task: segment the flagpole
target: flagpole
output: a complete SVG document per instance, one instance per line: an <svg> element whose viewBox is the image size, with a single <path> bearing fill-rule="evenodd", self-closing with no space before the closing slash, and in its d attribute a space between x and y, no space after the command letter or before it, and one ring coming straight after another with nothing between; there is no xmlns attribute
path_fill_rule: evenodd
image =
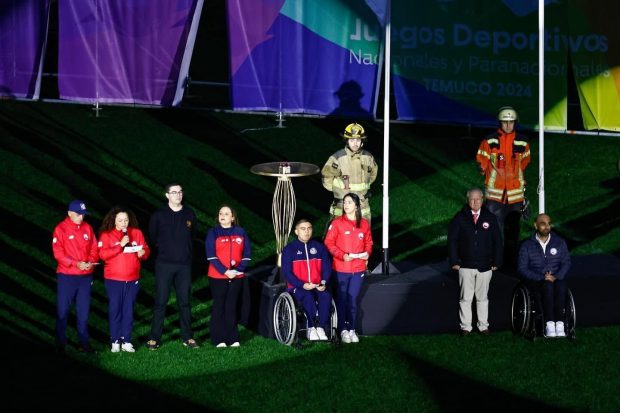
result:
<svg viewBox="0 0 620 413"><path fill-rule="evenodd" d="M387 0L386 9L385 39L384 88L384 104L383 159L383 194L382 253L382 274L389 274L390 267L389 260L389 164L390 120L390 86L391 64L391 0Z"/></svg>
<svg viewBox="0 0 620 413"><path fill-rule="evenodd" d="M544 61L545 31L545 0L539 0L539 47L538 51L539 65L538 75L539 83L539 106L538 111L539 117L538 121L539 127L539 182L538 186L539 204L539 213L545 213L545 193L544 170L544 117L545 113L544 108Z"/></svg>

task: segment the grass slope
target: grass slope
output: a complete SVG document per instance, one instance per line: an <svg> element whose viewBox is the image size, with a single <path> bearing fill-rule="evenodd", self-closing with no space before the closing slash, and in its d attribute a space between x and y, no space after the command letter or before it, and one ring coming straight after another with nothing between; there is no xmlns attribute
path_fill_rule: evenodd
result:
<svg viewBox="0 0 620 413"><path fill-rule="evenodd" d="M449 411L476 402L487 410L566 410L611 412L620 410L616 396L619 361L613 345L620 339L619 327L579 329L577 342L555 341L529 343L504 331L486 339L476 336L464 340L450 335L364 338L358 346L313 345L300 352L243 330L243 347L221 351L208 346L191 352L179 345L178 317L171 298L164 347L153 354L142 347L133 355L107 353L107 303L99 272L92 297L91 332L102 351L90 359L74 353L59 361L45 351L54 340L55 284L50 235L72 197L84 199L93 213L88 220L97 228L103 215L117 202L132 206L144 229L150 215L163 201L162 186L171 180L183 183L187 202L197 212L199 224L194 267L193 302L194 329L201 342L208 337L210 295L206 278L202 237L212 224L219 203L228 202L237 208L241 221L252 239L254 265L275 263L271 208L275 179L250 174L251 165L279 160L310 162L320 166L343 143L337 137L346 120L287 118L286 128L277 129L271 117L167 109L105 108L102 117L94 118L86 106L12 102L2 102L0 109L0 213L0 329L13 353L3 351L5 365L33 386L42 396L33 400L20 385L9 390L14 409L42 402L66 407L77 404L55 394L72 385L78 390L78 403L99 411L110 408L114 395L130 406L156 409L177 404L184 410L252 411L259 410L382 410ZM390 251L393 262L433 263L444 259L447 223L463 202L466 189L482 183L473 161L479 139L490 131L397 124L392 127L390 182ZM620 253L620 181L616 167L620 144L616 138L548 135L545 147L547 205L559 232L566 237L574 254ZM318 230L324 227L331 195L321 187L319 175L293 180L298 202L297 217L310 217ZM140 343L147 333L152 309L153 259L144 265L134 331ZM372 208L377 262L381 248L381 183L373 186ZM532 143L533 164L526 173L529 197L537 211L537 142ZM368 149L382 162L381 125L368 124ZM523 223L522 236L529 234L529 227Z"/></svg>

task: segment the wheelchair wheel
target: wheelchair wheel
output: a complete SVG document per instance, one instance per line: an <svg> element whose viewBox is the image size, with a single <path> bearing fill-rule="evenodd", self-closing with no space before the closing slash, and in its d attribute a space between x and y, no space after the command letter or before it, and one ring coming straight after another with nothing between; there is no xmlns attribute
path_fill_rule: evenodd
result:
<svg viewBox="0 0 620 413"><path fill-rule="evenodd" d="M327 332L329 340L333 342L334 341L336 340L338 336L337 332L338 322L338 317L335 302L332 298L330 313L330 327L331 327L329 332Z"/></svg>
<svg viewBox="0 0 620 413"><path fill-rule="evenodd" d="M531 312L531 306L530 295L527 289L524 285L518 285L513 292L512 305L512 329L514 333L522 335L527 332L530 324Z"/></svg>
<svg viewBox="0 0 620 413"><path fill-rule="evenodd" d="M565 324L567 337L573 339L575 338L576 316L576 312L574 299L572 293L569 288L567 295L566 308L566 313L565 315L566 319Z"/></svg>
<svg viewBox="0 0 620 413"><path fill-rule="evenodd" d="M273 325L276 338L279 342L286 345L290 345L294 342L297 331L297 316L293 297L287 292L283 292L277 298L274 306L273 317Z"/></svg>

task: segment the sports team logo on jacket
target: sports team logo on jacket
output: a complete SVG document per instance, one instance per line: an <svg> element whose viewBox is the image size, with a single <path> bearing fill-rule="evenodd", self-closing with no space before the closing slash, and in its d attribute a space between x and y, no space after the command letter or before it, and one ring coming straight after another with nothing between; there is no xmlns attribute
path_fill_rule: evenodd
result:
<svg viewBox="0 0 620 413"><path fill-rule="evenodd" d="M483 222L482 226L484 229L488 229L490 226L491 225L487 222Z"/></svg>
<svg viewBox="0 0 620 413"><path fill-rule="evenodd" d="M551 255L555 255L559 252L558 251L555 247L550 249L550 253Z"/></svg>
<svg viewBox="0 0 620 413"><path fill-rule="evenodd" d="M191 229L192 225L192 221L191 220L187 220L186 223L187 228Z"/></svg>

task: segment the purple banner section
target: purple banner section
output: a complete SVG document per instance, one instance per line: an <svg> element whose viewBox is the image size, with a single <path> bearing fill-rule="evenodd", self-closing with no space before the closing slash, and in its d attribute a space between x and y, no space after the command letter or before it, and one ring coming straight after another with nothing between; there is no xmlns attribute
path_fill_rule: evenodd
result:
<svg viewBox="0 0 620 413"><path fill-rule="evenodd" d="M59 55L58 82L60 98L91 103L132 103L170 106L178 104L182 96L182 84L186 77L203 0L60 0L59 5Z"/></svg>
<svg viewBox="0 0 620 413"><path fill-rule="evenodd" d="M229 5L232 87L233 108L237 110L264 110L288 113L308 113L363 118L373 118L376 105L376 86L378 69L376 64L358 63L351 56L351 51L321 37L297 22L277 13L277 2L265 2L260 10L246 2L248 9L231 7L245 2L231 1Z"/></svg>
<svg viewBox="0 0 620 413"><path fill-rule="evenodd" d="M46 41L50 0L0 0L0 97L38 99L39 95L42 67Z"/></svg>

